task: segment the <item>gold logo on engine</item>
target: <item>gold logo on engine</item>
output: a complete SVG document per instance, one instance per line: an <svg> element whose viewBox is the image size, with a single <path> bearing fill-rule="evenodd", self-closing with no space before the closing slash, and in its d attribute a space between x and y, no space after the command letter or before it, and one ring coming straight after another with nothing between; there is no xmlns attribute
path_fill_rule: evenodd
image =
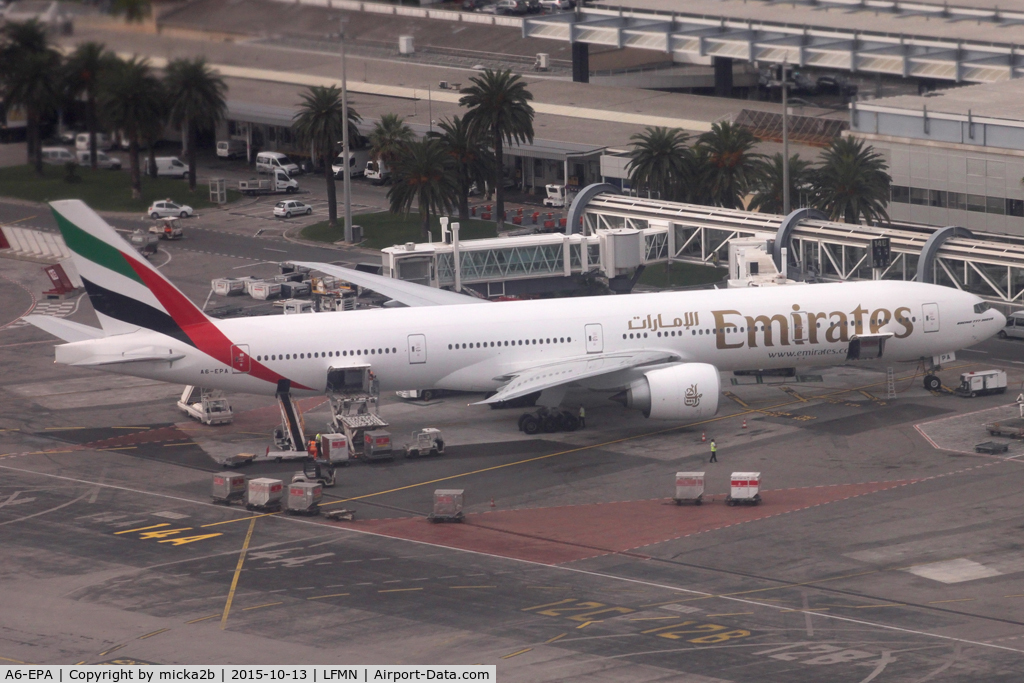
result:
<svg viewBox="0 0 1024 683"><path fill-rule="evenodd" d="M685 390L684 395L684 404L688 407L698 407L702 396L698 391L697 384L695 383Z"/></svg>

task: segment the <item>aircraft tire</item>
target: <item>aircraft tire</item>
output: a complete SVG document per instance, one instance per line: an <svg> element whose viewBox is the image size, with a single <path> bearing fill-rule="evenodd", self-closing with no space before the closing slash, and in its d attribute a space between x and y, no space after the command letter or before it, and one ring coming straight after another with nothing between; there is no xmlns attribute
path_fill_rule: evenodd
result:
<svg viewBox="0 0 1024 683"><path fill-rule="evenodd" d="M541 430L541 423L534 415L526 414L523 418L521 424L522 431L528 435L535 435Z"/></svg>
<svg viewBox="0 0 1024 683"><path fill-rule="evenodd" d="M930 374L925 376L923 381L925 389L932 391L938 391L941 387L941 379L935 375Z"/></svg>
<svg viewBox="0 0 1024 683"><path fill-rule="evenodd" d="M543 431L547 433L554 433L560 431L561 425L561 421L555 415L549 415L544 417L541 423Z"/></svg>

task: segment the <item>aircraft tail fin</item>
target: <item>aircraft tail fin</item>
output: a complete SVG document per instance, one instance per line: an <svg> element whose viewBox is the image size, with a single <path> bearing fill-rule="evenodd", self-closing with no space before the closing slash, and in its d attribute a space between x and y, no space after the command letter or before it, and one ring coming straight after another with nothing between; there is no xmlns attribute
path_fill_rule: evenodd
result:
<svg viewBox="0 0 1024 683"><path fill-rule="evenodd" d="M213 327L210 319L95 212L80 200L62 200L49 203L60 231L72 255L72 260L81 277L104 332L108 335L129 333L142 328L165 334L192 346L197 346L196 337Z"/></svg>

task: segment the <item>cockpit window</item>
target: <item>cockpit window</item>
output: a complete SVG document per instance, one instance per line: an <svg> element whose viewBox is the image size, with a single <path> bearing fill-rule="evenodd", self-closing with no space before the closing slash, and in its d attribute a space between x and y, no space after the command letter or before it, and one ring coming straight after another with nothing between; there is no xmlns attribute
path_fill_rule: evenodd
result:
<svg viewBox="0 0 1024 683"><path fill-rule="evenodd" d="M982 302L974 305L974 311L976 314L980 314L992 308L991 304L987 302Z"/></svg>

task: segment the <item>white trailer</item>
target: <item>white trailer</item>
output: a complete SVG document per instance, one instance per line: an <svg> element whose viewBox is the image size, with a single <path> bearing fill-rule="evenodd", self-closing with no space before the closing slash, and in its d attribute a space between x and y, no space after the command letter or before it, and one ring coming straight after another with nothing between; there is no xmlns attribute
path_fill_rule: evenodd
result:
<svg viewBox="0 0 1024 683"><path fill-rule="evenodd" d="M239 182L238 188L241 193L252 196L259 195L286 193L294 193L298 191L299 187L298 182L290 177L287 173L279 169L273 172L270 179L244 180Z"/></svg>
<svg viewBox="0 0 1024 683"><path fill-rule="evenodd" d="M187 385L184 390L177 406L187 415L206 425L230 424L233 420L233 413L232 408L222 391Z"/></svg>

